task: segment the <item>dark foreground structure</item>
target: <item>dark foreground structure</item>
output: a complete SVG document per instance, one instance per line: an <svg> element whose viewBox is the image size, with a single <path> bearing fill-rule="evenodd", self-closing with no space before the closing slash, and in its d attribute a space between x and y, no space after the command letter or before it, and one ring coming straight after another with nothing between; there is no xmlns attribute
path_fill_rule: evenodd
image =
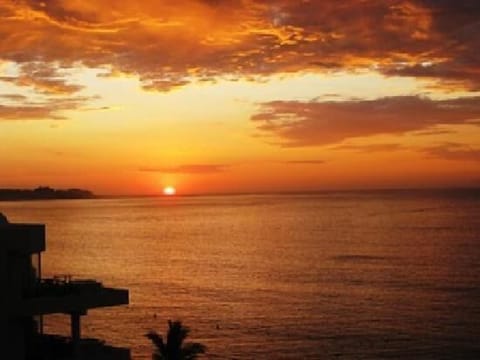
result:
<svg viewBox="0 0 480 360"><path fill-rule="evenodd" d="M0 359L17 360L52 360L56 359L67 360L111 360L130 360L130 349L112 347L97 339L81 339L81 317L87 314L88 309L120 305L129 303L129 290L107 288L97 281L91 280L73 280L68 276L49 278L41 278L41 254L45 249L45 226L37 224L10 224L5 221L0 222ZM56 313L64 314L71 319L71 337L43 334L43 316Z"/></svg>

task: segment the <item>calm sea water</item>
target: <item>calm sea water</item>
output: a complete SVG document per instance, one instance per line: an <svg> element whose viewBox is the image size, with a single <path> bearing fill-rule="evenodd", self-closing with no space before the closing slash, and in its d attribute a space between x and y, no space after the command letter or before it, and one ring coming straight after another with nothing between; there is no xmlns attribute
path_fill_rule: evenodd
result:
<svg viewBox="0 0 480 360"><path fill-rule="evenodd" d="M76 277L101 279L106 285L128 288L132 297L130 306L91 311L83 320L83 334L104 339L117 346L131 347L134 359L150 359L151 347L144 335L150 328L164 332L167 319L180 319L192 329L191 338L209 346L208 358L243 359L480 359L480 192L405 191L401 192L363 192L298 195L265 195L22 202L0 204L0 210L6 213L11 221L47 223L47 251L43 256L44 275L72 274ZM46 319L48 331L67 334L68 318L54 315Z"/></svg>

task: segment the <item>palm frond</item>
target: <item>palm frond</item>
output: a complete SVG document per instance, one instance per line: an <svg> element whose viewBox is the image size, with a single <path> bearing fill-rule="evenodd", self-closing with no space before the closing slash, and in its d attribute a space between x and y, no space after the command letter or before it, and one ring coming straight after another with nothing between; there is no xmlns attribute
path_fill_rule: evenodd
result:
<svg viewBox="0 0 480 360"><path fill-rule="evenodd" d="M152 330L148 332L148 333L144 335L153 343L156 348L156 350L160 356L164 357L167 355L166 348L162 336Z"/></svg>
<svg viewBox="0 0 480 360"><path fill-rule="evenodd" d="M205 354L207 350L206 346L200 343L196 342L188 342L190 343L185 343L182 350L182 359L187 360L193 360L197 359L200 354Z"/></svg>
<svg viewBox="0 0 480 360"><path fill-rule="evenodd" d="M161 335L154 331L153 330L144 335L152 342L155 347L155 351L153 355L153 360L196 360L200 354L205 354L207 348L202 343L191 343L193 342L184 343L190 331L189 328L183 325L181 321L174 321L168 320L168 330L165 343Z"/></svg>
<svg viewBox="0 0 480 360"><path fill-rule="evenodd" d="M188 328L182 325L181 321L168 321L169 329L167 335L167 353L174 358L179 358L182 345L189 332Z"/></svg>

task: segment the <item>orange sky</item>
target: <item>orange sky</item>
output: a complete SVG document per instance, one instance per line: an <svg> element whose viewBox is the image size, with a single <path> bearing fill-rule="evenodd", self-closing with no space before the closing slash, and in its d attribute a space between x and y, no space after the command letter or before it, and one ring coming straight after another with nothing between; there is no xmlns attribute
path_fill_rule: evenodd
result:
<svg viewBox="0 0 480 360"><path fill-rule="evenodd" d="M178 193L201 193L411 187L480 186L480 3L476 1L411 0L407 1L353 0L348 1L268 0L220 0L134 1L92 0L0 1L0 187L34 187L39 185L88 188L99 194L159 194L166 185L176 186Z"/></svg>

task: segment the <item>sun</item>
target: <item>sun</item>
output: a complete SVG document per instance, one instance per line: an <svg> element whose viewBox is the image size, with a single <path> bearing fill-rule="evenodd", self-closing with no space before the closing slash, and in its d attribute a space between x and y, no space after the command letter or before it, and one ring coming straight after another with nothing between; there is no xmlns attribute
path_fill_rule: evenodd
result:
<svg viewBox="0 0 480 360"><path fill-rule="evenodd" d="M176 194L176 189L174 187L170 186L166 186L163 190L163 194L167 196L172 196Z"/></svg>

